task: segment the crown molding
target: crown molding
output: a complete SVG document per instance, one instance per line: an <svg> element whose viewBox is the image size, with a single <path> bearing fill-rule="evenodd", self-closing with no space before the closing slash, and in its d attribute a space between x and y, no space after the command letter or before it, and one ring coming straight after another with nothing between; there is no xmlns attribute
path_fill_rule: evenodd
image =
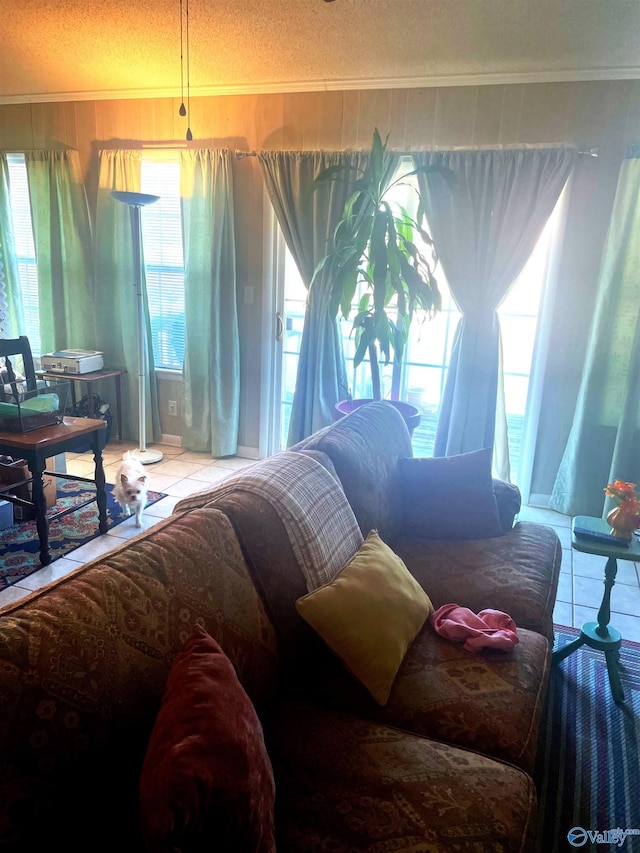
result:
<svg viewBox="0 0 640 853"><path fill-rule="evenodd" d="M309 92L452 87L574 82L629 80L640 80L640 66L616 67L518 72L485 72L428 76L355 79L316 80L222 85L191 87L191 97L300 93ZM69 92L35 93L0 96L0 105L11 104L163 98L180 98L179 87L160 89L104 90Z"/></svg>

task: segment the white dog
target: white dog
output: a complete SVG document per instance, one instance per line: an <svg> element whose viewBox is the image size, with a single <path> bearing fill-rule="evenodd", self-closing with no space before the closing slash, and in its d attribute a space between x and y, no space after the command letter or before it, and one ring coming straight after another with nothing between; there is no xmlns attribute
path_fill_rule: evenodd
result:
<svg viewBox="0 0 640 853"><path fill-rule="evenodd" d="M147 475L142 465L127 451L124 455L117 472L113 493L115 499L123 509L127 517L135 512L135 527L142 527L142 514L147 502Z"/></svg>

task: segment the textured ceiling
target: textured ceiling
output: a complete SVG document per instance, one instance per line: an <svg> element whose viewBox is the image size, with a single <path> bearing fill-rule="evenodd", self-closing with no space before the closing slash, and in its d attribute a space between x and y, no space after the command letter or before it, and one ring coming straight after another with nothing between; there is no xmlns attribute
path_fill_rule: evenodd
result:
<svg viewBox="0 0 640 853"><path fill-rule="evenodd" d="M640 0L333 0L189 0L190 94L230 93L505 82L640 78ZM15 0L1 0L0 103L35 101L177 95L180 91L180 0Z"/></svg>

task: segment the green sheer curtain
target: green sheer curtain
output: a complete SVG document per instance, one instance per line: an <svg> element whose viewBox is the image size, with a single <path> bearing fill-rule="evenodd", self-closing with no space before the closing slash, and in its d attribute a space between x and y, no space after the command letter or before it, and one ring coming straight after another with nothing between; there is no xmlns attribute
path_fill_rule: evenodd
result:
<svg viewBox="0 0 640 853"><path fill-rule="evenodd" d="M77 150L46 150L24 152L28 180L38 275L39 317L42 352L46 352L66 347L96 349L96 332L93 305L92 250L92 235L85 189Z"/></svg>
<svg viewBox="0 0 640 853"><path fill-rule="evenodd" d="M550 499L551 508L567 514L599 516L608 510L602 489L615 478L640 483L640 145L630 146L621 167L613 210L601 267L598 294L582 380L572 426Z"/></svg>
<svg viewBox="0 0 640 853"><path fill-rule="evenodd" d="M446 278L462 316L456 331L436 435L434 456L448 456L494 446L494 475L509 480L506 422L500 364L500 328L496 310L527 261L568 178L576 156L575 149L520 149L505 150L430 152L413 155L417 165L442 165L453 171L457 183L452 194L439 175L417 175L426 200L427 216ZM502 421L496 430L497 412Z"/></svg>
<svg viewBox="0 0 640 853"><path fill-rule="evenodd" d="M0 337L10 338L18 336L24 332L24 319L17 263L15 238L12 221L9 186L9 173L6 153L0 151Z"/></svg>
<svg viewBox="0 0 640 853"><path fill-rule="evenodd" d="M134 274L136 260L133 255L130 207L114 199L111 195L112 190L140 191L142 155L140 151L105 150L99 152L99 181L96 218L96 287L95 300L97 323L97 349L103 352L106 366L127 370L123 384L122 419L124 437L138 440L138 377L137 332ZM150 443L159 441L161 437L151 332L143 266L142 275L146 332L145 345L147 364L145 387L146 421L146 441Z"/></svg>
<svg viewBox="0 0 640 853"><path fill-rule="evenodd" d="M239 340L237 310L233 194L231 156L227 150L187 150L181 152L181 188L183 216L185 279L185 334L183 447L196 451L209 451L215 457L234 455L237 450L239 411Z"/></svg>
<svg viewBox="0 0 640 853"><path fill-rule="evenodd" d="M267 189L286 242L299 270L304 285L308 289L317 263L330 249L335 229L356 181L368 163L368 152L288 152L262 152L259 157ZM328 268L317 280L310 291L305 314L287 444L291 446L334 420L334 405L347 396L349 390L338 320L328 314L330 281ZM333 165L346 166L348 171L310 196L309 189L316 176L324 169ZM394 170L399 160L399 155L392 154L389 158L389 169Z"/></svg>

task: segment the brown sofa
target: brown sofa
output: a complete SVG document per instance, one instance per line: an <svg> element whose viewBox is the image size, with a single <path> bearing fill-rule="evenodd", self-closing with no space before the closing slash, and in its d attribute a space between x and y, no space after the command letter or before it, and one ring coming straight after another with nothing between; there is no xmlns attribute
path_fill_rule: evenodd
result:
<svg viewBox="0 0 640 853"><path fill-rule="evenodd" d="M408 431L391 406L373 404L309 438L288 453L257 463L214 489L181 501L168 519L113 552L0 612L0 850L27 851L60 845L67 851L144 850L138 816L138 783L144 755L173 660L196 622L221 644L261 719L276 781L276 835L278 851L516 851L532 849L536 820L536 794L531 774L548 675L553 608L561 551L552 528L520 522L502 535L480 540L448 541L404 536L398 459L412 456ZM286 458L288 475L313 463L331 474L337 507L347 498L364 536L375 527L427 591L435 607L452 601L477 611L487 607L507 611L516 621L520 641L510 653L493 651L474 655L437 635L426 622L402 661L387 703L381 706L347 671L296 611L295 602L309 590L286 512L259 477ZM317 534L327 540L329 525Z"/></svg>

